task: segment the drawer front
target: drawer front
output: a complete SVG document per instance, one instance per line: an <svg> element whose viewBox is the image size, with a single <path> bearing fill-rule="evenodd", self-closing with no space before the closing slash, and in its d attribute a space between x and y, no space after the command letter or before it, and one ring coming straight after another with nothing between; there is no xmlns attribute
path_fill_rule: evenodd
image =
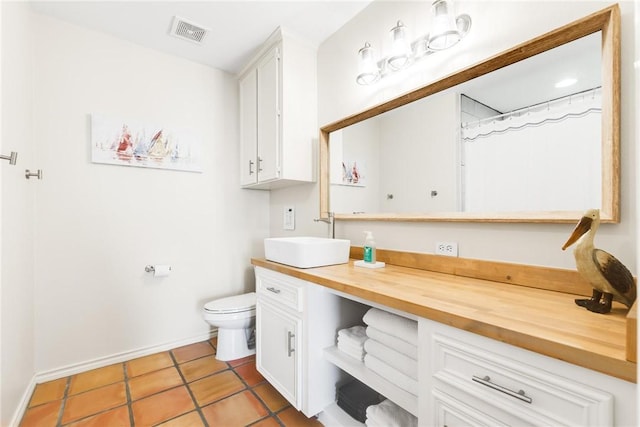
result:
<svg viewBox="0 0 640 427"><path fill-rule="evenodd" d="M571 425L590 426L613 425L613 396L607 393L570 380L553 375L538 367L533 367L473 345L435 332L432 337L432 372L435 387L445 389L459 398L470 397L483 401L483 412L491 412L491 408L504 412L533 425Z"/></svg>
<svg viewBox="0 0 640 427"><path fill-rule="evenodd" d="M267 298L273 303L292 309L299 312L303 310L305 282L276 272L256 267L256 292L259 298Z"/></svg>
<svg viewBox="0 0 640 427"><path fill-rule="evenodd" d="M465 403L437 390L432 390L432 396L434 403L434 411L435 421L434 425L437 427L467 427L471 426L478 427L508 427L508 425L488 415L481 412Z"/></svg>

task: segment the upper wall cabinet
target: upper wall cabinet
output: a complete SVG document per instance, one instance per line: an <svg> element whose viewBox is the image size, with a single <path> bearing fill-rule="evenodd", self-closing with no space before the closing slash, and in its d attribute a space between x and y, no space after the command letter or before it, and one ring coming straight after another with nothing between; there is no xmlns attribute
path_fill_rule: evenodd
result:
<svg viewBox="0 0 640 427"><path fill-rule="evenodd" d="M246 188L259 189L270 189L314 181L313 148L318 136L317 124L316 49L279 28L270 36L258 53L239 75L240 109L240 155L241 185Z"/></svg>

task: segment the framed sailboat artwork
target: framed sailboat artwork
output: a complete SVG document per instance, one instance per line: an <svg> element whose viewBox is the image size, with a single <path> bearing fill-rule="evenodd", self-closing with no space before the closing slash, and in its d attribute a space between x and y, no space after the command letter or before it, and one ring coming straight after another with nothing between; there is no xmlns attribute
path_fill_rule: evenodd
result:
<svg viewBox="0 0 640 427"><path fill-rule="evenodd" d="M177 170L195 172L202 172L200 164L200 153L201 141L189 131L154 125L139 123L134 121L100 115L91 114L91 128L92 162L117 165Z"/></svg>

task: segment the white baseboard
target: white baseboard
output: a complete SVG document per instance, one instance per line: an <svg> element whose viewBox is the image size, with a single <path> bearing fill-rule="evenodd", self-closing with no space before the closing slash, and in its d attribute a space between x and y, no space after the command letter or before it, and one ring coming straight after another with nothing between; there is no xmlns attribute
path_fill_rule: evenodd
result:
<svg viewBox="0 0 640 427"><path fill-rule="evenodd" d="M37 373L34 375L24 392L19 404L15 411L11 421L10 426L18 426L20 423L28 406L29 401L37 384L43 383L87 371L127 361L191 344L207 340L213 337L217 336L217 329L206 333L179 340L130 351L120 353L70 365L63 367Z"/></svg>
<svg viewBox="0 0 640 427"><path fill-rule="evenodd" d="M36 385L35 375L31 380L24 392L10 422L9 427L18 427L22 419L34 390Z"/></svg>

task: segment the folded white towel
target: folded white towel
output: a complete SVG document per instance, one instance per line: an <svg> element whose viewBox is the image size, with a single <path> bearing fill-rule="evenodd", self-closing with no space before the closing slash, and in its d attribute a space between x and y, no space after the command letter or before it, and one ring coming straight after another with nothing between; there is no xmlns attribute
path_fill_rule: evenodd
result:
<svg viewBox="0 0 640 427"><path fill-rule="evenodd" d="M410 377L417 380L418 374L418 365L417 361L373 339L369 339L364 343L364 348L367 354L370 354Z"/></svg>
<svg viewBox="0 0 640 427"><path fill-rule="evenodd" d="M418 381L383 362L379 359L369 354L365 354L364 361L365 366L382 377L393 383L398 387L412 394L417 396L419 388L418 385Z"/></svg>
<svg viewBox="0 0 640 427"><path fill-rule="evenodd" d="M405 341L382 331L372 326L368 326L366 329L367 336L397 351L406 355L415 360L418 358L418 349L416 345Z"/></svg>
<svg viewBox="0 0 640 427"><path fill-rule="evenodd" d="M375 308L370 308L363 317L363 321L368 325L376 328L391 335L399 338L411 344L416 344L418 340L417 321L413 320L385 311Z"/></svg>
<svg viewBox="0 0 640 427"><path fill-rule="evenodd" d="M350 341L346 341L341 339L342 338L338 338L338 340L337 344L342 348L346 348L350 349L354 351L364 351L364 345L362 344L354 344Z"/></svg>
<svg viewBox="0 0 640 427"><path fill-rule="evenodd" d="M417 417L408 412L391 401L387 399L379 404L370 406L366 410L366 414L367 418L365 424L370 427L384 426L387 427L417 427L418 423Z"/></svg>
<svg viewBox="0 0 640 427"><path fill-rule="evenodd" d="M379 424L381 423L375 419L373 419L367 418L365 421L365 425L368 427L390 427L388 426L383 424Z"/></svg>
<svg viewBox="0 0 640 427"><path fill-rule="evenodd" d="M362 361L364 360L364 356L365 354L364 349L354 350L354 349L350 347L346 347L340 343L338 343L337 347L342 353L346 354L355 359Z"/></svg>
<svg viewBox="0 0 640 427"><path fill-rule="evenodd" d="M363 345L365 340L367 339L365 327L361 325L357 325L349 328L342 329L338 331L338 339L342 340L346 343L348 341L355 344Z"/></svg>

